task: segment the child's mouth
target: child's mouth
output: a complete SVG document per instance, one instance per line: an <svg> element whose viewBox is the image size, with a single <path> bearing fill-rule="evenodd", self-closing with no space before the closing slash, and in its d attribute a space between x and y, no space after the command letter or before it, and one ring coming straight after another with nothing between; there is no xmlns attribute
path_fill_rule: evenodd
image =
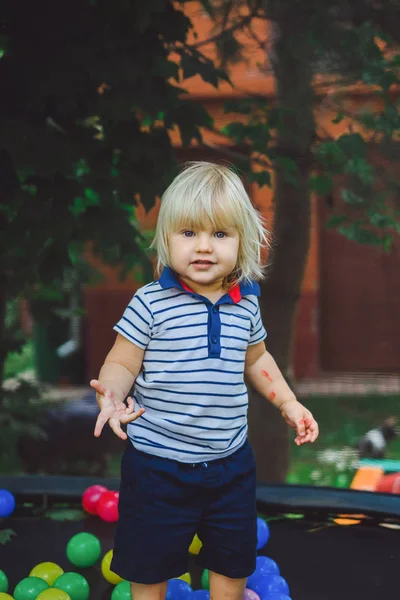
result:
<svg viewBox="0 0 400 600"><path fill-rule="evenodd" d="M206 268L212 266L214 263L212 261L200 260L196 260L198 261L193 261L191 264L199 268Z"/></svg>

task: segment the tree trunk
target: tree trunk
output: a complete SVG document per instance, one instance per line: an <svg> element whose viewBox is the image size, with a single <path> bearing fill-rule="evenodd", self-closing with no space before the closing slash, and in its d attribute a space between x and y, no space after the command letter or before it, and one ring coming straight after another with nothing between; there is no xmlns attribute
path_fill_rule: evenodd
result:
<svg viewBox="0 0 400 600"><path fill-rule="evenodd" d="M312 49L307 33L309 28L307 22L299 23L299 19L292 12L282 15L277 26L279 31L273 50L278 106L282 107L284 127L277 134L277 154L295 161L298 171L295 183L288 182L284 169L277 169L275 179L273 238L273 248L270 259L270 268L265 281L261 286L261 310L265 327L268 333L267 347L290 383L291 377L292 349L296 312L309 248L311 219L311 206L308 179L311 162L311 147L315 132L315 124L313 112L312 63ZM276 409L264 398L252 390L249 411L249 437L255 451L258 480L265 482L284 482L288 470L289 460L288 427ZM280 10L292 3L281 0Z"/></svg>

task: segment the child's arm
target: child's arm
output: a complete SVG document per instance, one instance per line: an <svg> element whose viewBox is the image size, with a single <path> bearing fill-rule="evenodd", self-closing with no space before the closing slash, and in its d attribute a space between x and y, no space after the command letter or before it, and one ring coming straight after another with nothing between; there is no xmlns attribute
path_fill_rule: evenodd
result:
<svg viewBox="0 0 400 600"><path fill-rule="evenodd" d="M296 397L285 380L276 363L271 354L266 350L264 341L256 344L249 346L246 354L245 371L246 376L254 388L280 410L284 419L297 433L295 444L300 445L309 442L314 442L318 436L318 426L310 411L297 401Z"/></svg>
<svg viewBox="0 0 400 600"><path fill-rule="evenodd" d="M116 435L122 439L127 439L126 435L121 428L121 423L125 424L134 421L146 411L142 408L135 412L133 398L127 398L128 407L124 404L124 400L128 394L142 366L144 351L118 333L114 346L108 354L100 371L98 380L93 380L89 383L96 391L96 398L100 409L100 413L95 426L94 435L98 437L107 421Z"/></svg>

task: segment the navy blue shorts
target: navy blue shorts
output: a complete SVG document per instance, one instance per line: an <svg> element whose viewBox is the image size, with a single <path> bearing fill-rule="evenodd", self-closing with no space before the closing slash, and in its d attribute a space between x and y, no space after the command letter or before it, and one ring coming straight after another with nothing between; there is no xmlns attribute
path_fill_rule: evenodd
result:
<svg viewBox="0 0 400 600"><path fill-rule="evenodd" d="M188 549L196 532L203 543L198 559L200 566L231 578L246 578L255 570L256 558L257 528L255 459L248 441L241 448L228 457L203 463L189 464L155 456L138 451L129 442L122 459L119 504L119 519L116 531L111 569L127 581L146 584L159 583L181 575L188 571Z"/></svg>

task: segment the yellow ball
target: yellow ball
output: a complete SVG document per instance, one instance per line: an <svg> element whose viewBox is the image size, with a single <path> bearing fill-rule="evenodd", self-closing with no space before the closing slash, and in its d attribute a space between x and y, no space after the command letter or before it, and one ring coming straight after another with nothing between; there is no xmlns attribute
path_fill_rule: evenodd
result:
<svg viewBox="0 0 400 600"><path fill-rule="evenodd" d="M1 592L0 593L0 600L13 600L13 597L7 593Z"/></svg>
<svg viewBox="0 0 400 600"><path fill-rule="evenodd" d="M64 591L56 588L50 588L43 591L37 596L36 600L71 600L70 596Z"/></svg>
<svg viewBox="0 0 400 600"><path fill-rule="evenodd" d="M58 565L52 562L42 562L34 567L31 571L29 575L33 577L33 576L38 577L42 579L47 582L50 587L52 586L58 577L64 573L63 569Z"/></svg>
<svg viewBox="0 0 400 600"><path fill-rule="evenodd" d="M202 543L197 534L196 533L190 545L189 549L189 553L193 554L194 555L198 555L202 546Z"/></svg>
<svg viewBox="0 0 400 600"><path fill-rule="evenodd" d="M191 585L191 576L189 572L186 572L178 578L184 581L190 585Z"/></svg>
<svg viewBox="0 0 400 600"><path fill-rule="evenodd" d="M109 550L104 556L102 560L101 567L102 573L105 579L111 584L116 585L124 580L121 577L112 571L111 572L110 565L112 560L113 554L113 550Z"/></svg>

